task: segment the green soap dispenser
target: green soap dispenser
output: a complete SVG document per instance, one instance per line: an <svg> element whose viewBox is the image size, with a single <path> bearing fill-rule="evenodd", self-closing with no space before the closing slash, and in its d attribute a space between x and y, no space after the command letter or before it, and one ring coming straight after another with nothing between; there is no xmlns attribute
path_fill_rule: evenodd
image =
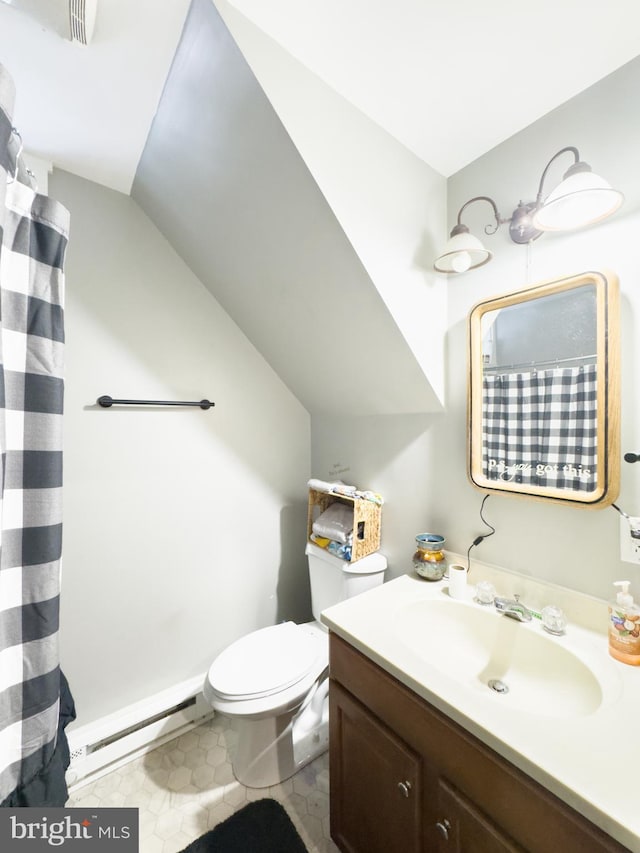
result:
<svg viewBox="0 0 640 853"><path fill-rule="evenodd" d="M630 581L616 581L613 585L621 589L616 595L616 602L609 605L609 625L608 629L609 643L609 653L617 660L630 665L640 665L640 611L629 591Z"/></svg>

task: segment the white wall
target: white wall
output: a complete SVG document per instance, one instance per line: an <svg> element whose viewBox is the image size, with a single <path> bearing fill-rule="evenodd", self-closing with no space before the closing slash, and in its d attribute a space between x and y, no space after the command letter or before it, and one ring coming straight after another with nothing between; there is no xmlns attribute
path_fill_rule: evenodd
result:
<svg viewBox="0 0 640 853"><path fill-rule="evenodd" d="M72 227L67 260L64 553L60 656L77 704L80 725L205 671L216 653L239 635L285 618L302 619L311 616L304 548L306 517L306 481L309 476L310 440L308 414L131 198L57 170L50 180L50 194L70 208ZM216 408L102 408L94 403L103 394L124 398L172 400L213 399Z"/></svg>
<svg viewBox="0 0 640 853"><path fill-rule="evenodd" d="M520 200L533 201L541 173L550 156L566 145L576 145L585 160L627 195L626 205L616 216L598 226L570 235L545 235L534 245L528 270L526 248L510 242L506 226L486 241L496 254L488 266L448 280L447 409L444 415L351 420L313 419L313 476L327 476L334 465L346 470L344 480L381 491L387 501L383 511L383 546L395 575L409 570L414 534L428 530L444 534L453 550L465 552L477 534L487 532L478 515L482 496L466 479L466 326L468 311L482 298L520 287L525 283L601 267L611 267L620 276L622 309L622 451L640 451L640 403L637 392L640 356L634 337L640 310L640 256L638 252L640 189L638 154L640 147L640 118L635 107L640 79L640 60L635 60L474 162L449 180L449 223L454 223L460 205L477 194L493 195L503 216L509 216ZM473 552L480 559L602 597L610 597L612 580L629 577L640 598L640 568L619 561L619 518L616 511L578 509L504 496L492 496L486 504L486 515L498 531ZM619 504L630 514L640 514L640 466L623 463ZM469 209L468 225L480 233L490 219L488 206L478 204ZM568 155L549 176L552 188L572 161Z"/></svg>

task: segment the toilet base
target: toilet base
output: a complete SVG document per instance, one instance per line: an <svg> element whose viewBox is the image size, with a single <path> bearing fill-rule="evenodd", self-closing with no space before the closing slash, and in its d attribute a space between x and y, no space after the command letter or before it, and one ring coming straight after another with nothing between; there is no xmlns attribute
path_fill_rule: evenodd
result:
<svg viewBox="0 0 640 853"><path fill-rule="evenodd" d="M329 745L328 710L328 679L324 679L317 687L312 696L307 696L301 707L278 716L256 719L236 717L236 728L238 739L235 753L232 757L232 767L236 780L248 788L264 788L279 784L292 776L307 764L326 751Z"/></svg>

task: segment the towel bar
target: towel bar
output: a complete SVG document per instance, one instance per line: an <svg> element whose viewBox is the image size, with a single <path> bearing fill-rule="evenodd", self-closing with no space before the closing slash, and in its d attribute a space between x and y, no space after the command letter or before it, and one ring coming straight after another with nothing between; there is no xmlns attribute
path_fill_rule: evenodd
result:
<svg viewBox="0 0 640 853"><path fill-rule="evenodd" d="M204 410L207 410L216 404L206 399L199 401L167 401L147 400L115 399L107 395L103 395L97 399L97 403L102 407L107 408L113 405L140 405L163 406L197 406Z"/></svg>

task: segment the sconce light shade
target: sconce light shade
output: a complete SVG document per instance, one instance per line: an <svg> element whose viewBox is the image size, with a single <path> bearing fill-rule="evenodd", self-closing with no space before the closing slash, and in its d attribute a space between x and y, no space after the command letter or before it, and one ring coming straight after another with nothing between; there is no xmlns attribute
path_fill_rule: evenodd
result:
<svg viewBox="0 0 640 853"><path fill-rule="evenodd" d="M461 273L478 267L488 262L492 258L492 253L486 249L478 238L472 235L464 225L458 225L452 230L450 238L445 245L441 253L434 263L434 267L436 271L448 273Z"/></svg>
<svg viewBox="0 0 640 853"><path fill-rule="evenodd" d="M533 225L542 231L567 231L593 224L607 217L616 211L624 201L624 194L612 188L606 180L592 172L590 167L585 162L577 162L565 174L561 183L553 190L533 215Z"/></svg>

